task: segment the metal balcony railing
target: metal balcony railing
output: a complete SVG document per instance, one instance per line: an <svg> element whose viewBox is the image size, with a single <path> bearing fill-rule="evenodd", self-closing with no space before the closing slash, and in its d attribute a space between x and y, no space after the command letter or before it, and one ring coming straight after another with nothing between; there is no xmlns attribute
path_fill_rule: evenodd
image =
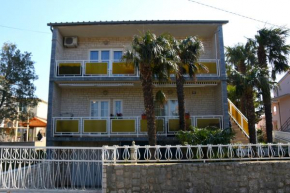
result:
<svg viewBox="0 0 290 193"><path fill-rule="evenodd" d="M233 119L242 131L243 131L245 135L249 138L249 137L248 120L236 106L228 99L228 112L229 114Z"/></svg>
<svg viewBox="0 0 290 193"><path fill-rule="evenodd" d="M108 61L102 62L90 60L56 60L55 77L129 77L139 77L139 72L137 68L132 64L127 64L123 62L114 62ZM220 67L219 60L213 59L201 59L199 62L205 65L209 69L208 73L200 71L196 76L207 77L216 77L220 76Z"/></svg>
<svg viewBox="0 0 290 193"><path fill-rule="evenodd" d="M134 136L138 137L147 135L147 120L140 117L142 116L123 116L121 117L53 117L53 132L54 136L96 136L100 137L123 136ZM156 125L157 135L174 135L179 129L179 120L178 116L156 116ZM223 116L219 115L203 115L198 116L192 116L185 121L189 127L191 125L195 127L203 128L207 126L216 126L223 129Z"/></svg>

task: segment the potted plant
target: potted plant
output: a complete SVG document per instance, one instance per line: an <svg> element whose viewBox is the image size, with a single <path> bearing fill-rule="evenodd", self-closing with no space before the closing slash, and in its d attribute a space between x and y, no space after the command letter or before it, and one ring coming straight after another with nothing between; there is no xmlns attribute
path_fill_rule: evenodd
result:
<svg viewBox="0 0 290 193"><path fill-rule="evenodd" d="M146 120L147 118L146 114L144 112L141 116L142 120Z"/></svg>
<svg viewBox="0 0 290 193"><path fill-rule="evenodd" d="M185 119L190 119L190 113L188 112L186 113L185 114Z"/></svg>
<svg viewBox="0 0 290 193"><path fill-rule="evenodd" d="M116 113L117 117L122 117L123 116L122 113L117 113L117 115Z"/></svg>

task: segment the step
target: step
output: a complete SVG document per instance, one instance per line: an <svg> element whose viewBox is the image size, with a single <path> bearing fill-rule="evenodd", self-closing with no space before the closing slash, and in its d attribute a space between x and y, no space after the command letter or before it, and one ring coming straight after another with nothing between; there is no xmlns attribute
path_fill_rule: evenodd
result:
<svg viewBox="0 0 290 193"><path fill-rule="evenodd" d="M230 142L235 143L242 143L244 144L249 143L249 139L247 137L237 124L235 122L232 118L230 118L231 124L232 129L235 133L234 139Z"/></svg>

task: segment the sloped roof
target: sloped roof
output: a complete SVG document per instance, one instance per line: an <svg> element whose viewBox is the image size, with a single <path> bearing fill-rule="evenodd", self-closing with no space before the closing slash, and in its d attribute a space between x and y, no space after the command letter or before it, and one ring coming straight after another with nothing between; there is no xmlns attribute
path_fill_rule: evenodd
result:
<svg viewBox="0 0 290 193"><path fill-rule="evenodd" d="M47 121L36 117L35 117L31 119L30 119L29 123L29 127L46 127L47 123ZM27 126L27 123L24 123L23 126Z"/></svg>

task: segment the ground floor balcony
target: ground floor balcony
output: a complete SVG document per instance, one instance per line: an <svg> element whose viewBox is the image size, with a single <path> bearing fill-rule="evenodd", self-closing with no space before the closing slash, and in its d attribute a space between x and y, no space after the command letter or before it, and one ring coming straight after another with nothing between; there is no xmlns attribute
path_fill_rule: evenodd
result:
<svg viewBox="0 0 290 193"><path fill-rule="evenodd" d="M65 136L90 137L88 136L97 137L127 137L129 136L134 137L138 137L147 136L147 119L143 118L140 116L123 116L119 117L114 117L53 117L53 136ZM175 135L179 128L179 116L156 116L156 127L157 135L164 136ZM200 115L198 116L194 116L186 117L186 123L188 128L191 125L195 127L202 128L209 126L215 126L219 128L223 128L223 115L206 115L202 116Z"/></svg>

